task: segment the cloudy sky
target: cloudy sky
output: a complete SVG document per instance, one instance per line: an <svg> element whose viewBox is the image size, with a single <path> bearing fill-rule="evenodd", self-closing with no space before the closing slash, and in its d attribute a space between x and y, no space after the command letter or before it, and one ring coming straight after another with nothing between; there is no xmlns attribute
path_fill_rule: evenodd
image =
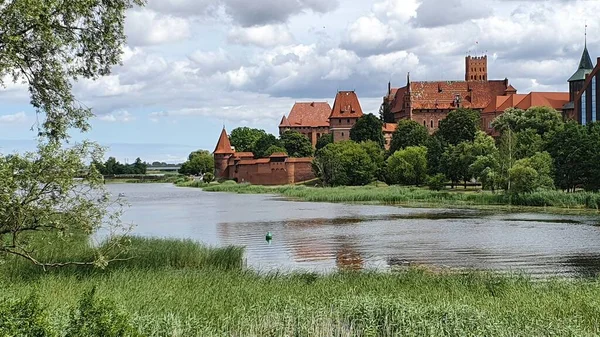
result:
<svg viewBox="0 0 600 337"><path fill-rule="evenodd" d="M150 0L146 7L127 12L126 29L128 40L123 57L123 65L115 68L112 75L95 82L82 81L75 84L76 97L94 109L93 130L83 135L75 135L76 139L91 139L109 147L109 154L130 162L138 156L145 160L179 162L191 151L199 148L212 150L223 125L229 130L244 125L261 128L275 134L281 117L288 113L295 101L332 101L337 90L357 90L364 111L376 112L390 80L393 86L404 86L409 70L413 80L459 80L464 78L464 55L488 54L489 79L509 79L521 94L533 91L567 91L566 79L575 71L583 48L585 21L588 25L588 48L594 61L600 54L600 24L595 13L600 13L600 1L571 0L527 1L499 0ZM6 153L31 148L35 134L30 130L37 117L30 106L26 86L10 84L0 92L0 153Z"/></svg>

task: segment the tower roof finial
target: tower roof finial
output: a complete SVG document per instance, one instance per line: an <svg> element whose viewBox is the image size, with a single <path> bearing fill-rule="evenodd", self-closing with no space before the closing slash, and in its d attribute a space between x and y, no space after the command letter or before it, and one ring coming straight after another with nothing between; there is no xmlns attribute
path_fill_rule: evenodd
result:
<svg viewBox="0 0 600 337"><path fill-rule="evenodd" d="M585 21L584 36L584 43L586 49L587 47L587 20Z"/></svg>

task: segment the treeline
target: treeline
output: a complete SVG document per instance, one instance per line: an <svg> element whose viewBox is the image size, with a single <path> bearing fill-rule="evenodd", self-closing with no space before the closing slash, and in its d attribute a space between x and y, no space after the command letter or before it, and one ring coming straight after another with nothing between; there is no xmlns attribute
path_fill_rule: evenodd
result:
<svg viewBox="0 0 600 337"><path fill-rule="evenodd" d="M274 153L285 153L292 157L311 157L314 153L312 145L310 141L306 136L294 131L287 131L281 134L279 138L263 130L245 127L240 127L233 130L230 135L230 139L231 145L235 148L236 152L252 152L255 158L263 158L271 156Z"/></svg>
<svg viewBox="0 0 600 337"><path fill-rule="evenodd" d="M94 162L92 163L96 168L102 175L114 175L137 174L146 174L148 166L148 163L144 162L138 157L133 164L123 164L118 161L113 157L109 157L104 163L98 162Z"/></svg>
<svg viewBox="0 0 600 337"><path fill-rule="evenodd" d="M426 127L415 121L401 120L391 142L389 151L385 151L383 144L382 121L372 115L362 116L350 132L351 141L325 145L316 152L313 166L315 172L325 185L333 186L348 185L365 185L377 180L396 185L428 185L433 189L443 189L447 183L453 188L460 184L466 187L468 183L480 183L484 189L495 191L501 190L518 194L557 188L570 191L580 188L597 192L600 188L600 125L595 122L583 127L572 121L564 122L561 114L551 108L535 107L527 110L509 109L492 123L499 134L496 139L479 130L480 117L478 112L470 109L458 109L448 114L447 118L441 121L437 131L431 136Z"/></svg>

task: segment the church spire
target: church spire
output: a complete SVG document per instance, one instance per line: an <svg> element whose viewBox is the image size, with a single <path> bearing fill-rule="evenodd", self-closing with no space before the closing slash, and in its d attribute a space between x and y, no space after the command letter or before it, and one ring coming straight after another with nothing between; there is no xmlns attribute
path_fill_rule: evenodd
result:
<svg viewBox="0 0 600 337"><path fill-rule="evenodd" d="M214 154L233 154L234 152L231 147L231 144L228 137L228 136L224 126L215 149Z"/></svg>
<svg viewBox="0 0 600 337"><path fill-rule="evenodd" d="M579 64L577 71L572 75L568 82L579 81L584 81L587 74L588 74L593 70L594 66L587 48L587 24L586 26L585 33L584 48Z"/></svg>

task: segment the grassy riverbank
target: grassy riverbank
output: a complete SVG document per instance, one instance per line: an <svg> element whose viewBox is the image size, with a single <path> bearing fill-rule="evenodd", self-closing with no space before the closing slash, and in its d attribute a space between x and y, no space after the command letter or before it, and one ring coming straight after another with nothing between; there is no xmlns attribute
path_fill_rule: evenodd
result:
<svg viewBox="0 0 600 337"><path fill-rule="evenodd" d="M424 188L392 186L378 187L374 186L322 188L301 186L264 186L229 183L205 185L200 182L182 183L178 186L193 187L199 187L206 191L213 192L224 192L248 194L278 194L287 197L305 201L322 202L358 202L362 203L375 202L389 204L421 204L438 206L451 205L503 205L584 209L600 210L600 193L579 192L575 193L567 193L560 191L541 191L528 194L512 195L501 193L493 193L486 191L464 191L459 188L455 190L435 191Z"/></svg>
<svg viewBox="0 0 600 337"><path fill-rule="evenodd" d="M129 254L133 259L99 270L78 267L44 272L12 258L0 267L0 314L0 335L11 335L5 326L18 330L40 325L48 327L48 336L64 336L70 325L82 323L71 318L77 311L73 311L82 295L95 287L99 301L94 308L82 307L101 319L98 324L127 325L133 333L128 335L157 336L481 336L538 336L597 335L600 331L600 282L593 280L556 280L536 282L524 278L478 273L433 273L416 269L394 273L341 273L329 275L301 274L288 275L274 274L262 275L242 269L242 251L236 248L210 249L189 241L134 239ZM37 295L44 311L34 316L9 317L6 309L16 300L27 298L33 293ZM62 251L80 258L86 250L80 246ZM20 330L12 335L24 335ZM114 310L106 304L114 303Z"/></svg>

